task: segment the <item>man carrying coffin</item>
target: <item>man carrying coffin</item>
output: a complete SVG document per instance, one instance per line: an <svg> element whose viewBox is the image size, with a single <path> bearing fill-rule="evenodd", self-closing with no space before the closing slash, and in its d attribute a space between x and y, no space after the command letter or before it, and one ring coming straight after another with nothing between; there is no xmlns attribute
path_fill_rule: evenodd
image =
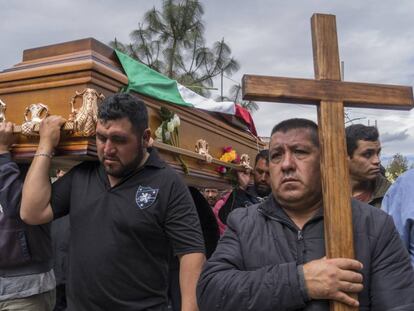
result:
<svg viewBox="0 0 414 311"><path fill-rule="evenodd" d="M159 158L155 149L149 148L150 134L147 111L143 102L128 94L116 94L104 100L98 111L98 123L96 129L96 143L99 162L84 162L74 168L50 186L48 175L53 151L60 139L60 129L65 120L57 116L48 117L41 123L39 145L23 187L21 214L23 220L31 224L39 224L69 214L71 226L71 236L69 248L68 295L68 311L108 310L167 310L168 267L171 248L180 261L180 283L182 299L182 310L197 310L195 287L204 259L204 245L198 218L193 201L187 188L178 175Z"/></svg>

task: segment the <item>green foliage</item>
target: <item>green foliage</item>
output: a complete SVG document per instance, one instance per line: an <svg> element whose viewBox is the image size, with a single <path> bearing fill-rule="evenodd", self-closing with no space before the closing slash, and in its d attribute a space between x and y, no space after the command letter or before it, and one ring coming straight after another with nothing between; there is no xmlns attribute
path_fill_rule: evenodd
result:
<svg viewBox="0 0 414 311"><path fill-rule="evenodd" d="M242 99L242 92L241 85L233 85L230 90L230 97L232 98L233 102L238 103L243 107L248 110L252 113L258 110L259 108L258 104L256 102L252 101L247 101Z"/></svg>
<svg viewBox="0 0 414 311"><path fill-rule="evenodd" d="M393 156L392 160L389 164L386 169L386 175L388 179L392 182L394 182L398 176L405 172L408 168L408 161L406 157L401 154L397 153Z"/></svg>
<svg viewBox="0 0 414 311"><path fill-rule="evenodd" d="M171 121L172 118L173 120L174 114L174 113L169 110L169 109L163 106L161 106L160 109L160 116L162 121L166 121L167 122Z"/></svg>
<svg viewBox="0 0 414 311"><path fill-rule="evenodd" d="M222 99L220 95L215 99L218 101L231 101L235 103L239 104L246 109L251 113L253 113L258 110L259 110L259 107L257 103L253 101L247 101L242 99L242 92L241 85L237 84L238 85L234 85L230 88L230 92L229 96L224 96Z"/></svg>
<svg viewBox="0 0 414 311"><path fill-rule="evenodd" d="M110 42L111 47L118 49L152 68L169 77L175 79L180 83L202 95L208 95L208 88L213 85L213 78L223 72L230 76L240 68L238 63L231 55L231 49L223 39L214 43L212 48L205 47L203 18L204 11L202 4L197 0L164 0L161 10L154 8L145 13L143 23L138 23L138 28L132 31L130 35L132 43L126 44L120 42L116 39Z"/></svg>

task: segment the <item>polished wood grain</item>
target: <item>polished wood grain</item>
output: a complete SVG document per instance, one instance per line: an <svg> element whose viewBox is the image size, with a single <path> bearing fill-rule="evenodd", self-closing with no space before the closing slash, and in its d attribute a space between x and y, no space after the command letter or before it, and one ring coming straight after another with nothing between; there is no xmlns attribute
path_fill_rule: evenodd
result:
<svg viewBox="0 0 414 311"><path fill-rule="evenodd" d="M82 51L88 51L86 52L94 51L106 58L110 59L117 64L117 59L113 49L93 38L87 38L61 43L24 50L23 55L23 62L28 62L34 60L43 59L56 56L69 54L78 53ZM119 64L117 66L121 68Z"/></svg>
<svg viewBox="0 0 414 311"><path fill-rule="evenodd" d="M321 100L334 102L338 100L342 102L348 107L358 107L390 109L410 110L414 105L412 87L350 82L346 82L331 80L318 80L291 78L262 76L256 75L244 75L242 83L245 90L245 94L244 98L250 100L308 104L317 105Z"/></svg>
<svg viewBox="0 0 414 311"><path fill-rule="evenodd" d="M21 132L21 125L24 121L24 112L27 106L34 103L43 103L49 107L49 113L68 118L71 111L70 103L72 96L86 88L92 88L107 96L117 92L128 83L128 79L111 48L91 38L53 45L23 51L23 61L10 68L0 72L0 99L7 103L6 119L16 124L15 133ZM231 186L216 170L219 165L227 166L218 160L223 152L223 147L232 146L239 155L247 153L253 162L257 151L264 148L265 144L245 130L228 124L221 115L207 112L193 108L183 107L141 95L137 93L132 93L146 103L149 116L149 125L153 133L161 123L159 110L162 105L178 114L181 119L180 134L180 145L176 147L160 144L156 144L163 159L175 168L179 174L184 174L176 155L181 155L189 167L189 174L184 176L187 184L199 187L209 186L223 189ZM60 165L69 166L82 160L96 160L96 147L94 138L74 137L67 132L71 129L67 125L62 133L63 137L57 149L53 162L54 168ZM38 142L38 136L17 135L12 150L14 157L20 162L29 162L36 150ZM201 138L207 140L210 147L210 154L216 159L211 163L207 163L204 158L194 152L196 141ZM81 105L83 99L77 98L75 104L76 108ZM235 169L241 169L238 165L226 164Z"/></svg>
<svg viewBox="0 0 414 311"><path fill-rule="evenodd" d="M321 170L324 212L325 244L327 258L354 258L353 227L352 222L351 195L345 136L344 115L344 105L340 98L336 101L321 100L318 109L318 117L321 159ZM335 16L331 15L323 15L315 14L311 18L315 79L320 80L327 79L341 81L339 55ZM331 301L330 306L331 311L359 310L335 301Z"/></svg>

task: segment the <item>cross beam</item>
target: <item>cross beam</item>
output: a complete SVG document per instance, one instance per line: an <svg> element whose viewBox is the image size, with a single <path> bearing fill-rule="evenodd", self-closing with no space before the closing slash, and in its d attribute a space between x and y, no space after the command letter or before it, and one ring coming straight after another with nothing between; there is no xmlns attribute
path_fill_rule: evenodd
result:
<svg viewBox="0 0 414 311"><path fill-rule="evenodd" d="M336 81L334 80L317 80L279 77L259 76L245 75L243 80L245 91L244 99L251 100L289 103L312 104L318 105L320 101L336 101L340 100L346 107L356 107L394 109L406 110L411 108L413 104L412 100L413 94L412 87L387 85Z"/></svg>
<svg viewBox="0 0 414 311"><path fill-rule="evenodd" d="M311 19L313 49L315 80L247 75L243 76L243 98L250 100L310 104L317 104L321 160L321 172L324 212L325 240L326 254L328 258L342 257L354 259L353 235L351 202L351 195L345 137L344 114L344 106L372 108L402 109L409 110L414 106L412 87L361 83L341 82L335 15L314 14ZM337 302L331 302L331 311L358 310Z"/></svg>

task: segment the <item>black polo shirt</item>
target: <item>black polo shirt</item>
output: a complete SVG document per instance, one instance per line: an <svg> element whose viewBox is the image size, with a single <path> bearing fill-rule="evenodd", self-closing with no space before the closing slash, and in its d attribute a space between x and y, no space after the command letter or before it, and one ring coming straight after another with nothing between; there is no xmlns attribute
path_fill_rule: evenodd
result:
<svg viewBox="0 0 414 311"><path fill-rule="evenodd" d="M144 166L123 179L119 184L111 188L106 174L99 162L85 162L77 166L53 184L51 203L55 219L70 213L71 232L68 283L68 310L73 311L108 310L165 310L167 302L168 265L171 248L177 254L204 252L204 244L198 218L193 201L187 187L176 173L160 159L155 150L150 150L150 155Z"/></svg>

